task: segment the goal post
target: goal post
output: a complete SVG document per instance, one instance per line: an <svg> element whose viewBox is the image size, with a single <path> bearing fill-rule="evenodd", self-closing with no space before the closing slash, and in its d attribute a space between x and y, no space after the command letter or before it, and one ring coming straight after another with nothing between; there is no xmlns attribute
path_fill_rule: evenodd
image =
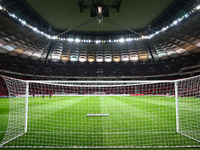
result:
<svg viewBox="0 0 200 150"><path fill-rule="evenodd" d="M27 128L28 116L28 105L29 91L29 84L30 83L26 82L26 95L25 108L25 127L24 132L26 133L27 132Z"/></svg>
<svg viewBox="0 0 200 150"><path fill-rule="evenodd" d="M175 101L176 105L175 103L176 107L176 129L178 133L179 131L179 121L178 108L178 84L175 80L174 85L175 83Z"/></svg>
<svg viewBox="0 0 200 150"><path fill-rule="evenodd" d="M200 76L178 80L130 81L63 81L21 80L9 77L3 76L9 92L9 117L7 129L3 139L0 141L0 145L4 147L56 148L152 148L157 147L161 148L172 147L200 147L200 122L199 118L200 102Z"/></svg>

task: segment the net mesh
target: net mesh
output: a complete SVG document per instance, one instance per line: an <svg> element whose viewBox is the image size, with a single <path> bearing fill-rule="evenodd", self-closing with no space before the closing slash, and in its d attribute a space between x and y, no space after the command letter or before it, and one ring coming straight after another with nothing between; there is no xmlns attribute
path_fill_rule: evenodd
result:
<svg viewBox="0 0 200 150"><path fill-rule="evenodd" d="M200 81L199 77L195 77L197 78L191 78L186 80L182 80L178 82L178 93L179 97L178 102L179 124L179 132L184 135L199 142L200 142Z"/></svg>
<svg viewBox="0 0 200 150"><path fill-rule="evenodd" d="M175 81L121 81L110 82L80 81L29 81L29 89L27 121L27 132L25 131L26 117L26 82L22 80L17 80L12 78L4 77L10 93L10 111L7 131L1 144L5 147L52 147L83 148L110 148L161 147L181 147L185 146L194 147L199 147L200 132L199 123L200 125L199 117L200 104L199 93L199 77L177 81L178 91L178 109L176 112L175 85ZM177 114L179 119L177 124ZM88 115L92 113L92 117Z"/></svg>
<svg viewBox="0 0 200 150"><path fill-rule="evenodd" d="M17 137L21 136L24 132L25 124L25 105L26 99L25 101L25 96L22 97L18 95L25 95L26 93L26 84L24 81L18 80L14 80L11 78L4 77L5 82L6 82L9 93L10 98L9 103L9 119L7 129L7 131L1 143L6 143L10 141L11 141Z"/></svg>

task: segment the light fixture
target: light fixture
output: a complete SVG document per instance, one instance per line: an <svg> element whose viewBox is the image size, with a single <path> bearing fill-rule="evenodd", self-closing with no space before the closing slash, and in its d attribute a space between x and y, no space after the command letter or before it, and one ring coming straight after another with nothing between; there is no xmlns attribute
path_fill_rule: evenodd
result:
<svg viewBox="0 0 200 150"><path fill-rule="evenodd" d="M103 19L102 10L102 6L99 6L98 9L97 19L100 25L101 23L102 19L103 21L102 17Z"/></svg>
<svg viewBox="0 0 200 150"><path fill-rule="evenodd" d="M97 40L95 41L97 45L99 43L102 41L100 40Z"/></svg>
<svg viewBox="0 0 200 150"><path fill-rule="evenodd" d="M200 5L199 4L196 8L196 10L199 10L200 9Z"/></svg>
<svg viewBox="0 0 200 150"><path fill-rule="evenodd" d="M79 43L81 41L79 40L81 39L77 38L76 37L75 42Z"/></svg>
<svg viewBox="0 0 200 150"><path fill-rule="evenodd" d="M124 38L120 38L118 41L121 43L125 42L125 39Z"/></svg>
<svg viewBox="0 0 200 150"><path fill-rule="evenodd" d="M141 40L150 39L159 34L166 31L167 30L174 26L178 25L178 23L180 23L185 19L186 19L191 15L196 12L200 10L200 5L198 5L195 7L187 13L185 14L181 17L176 20L173 21L170 25L166 26L159 30L154 32L154 33L149 35L138 37L140 38L127 38L126 40L123 38L111 40L110 38L108 41L109 43L114 42L118 43L116 42L132 41L136 41ZM25 26L30 29L37 33L42 35L43 36L47 37L49 39L57 39L57 40L73 42L73 41L78 42L89 42L87 43L93 42L97 44L102 42L100 41L102 40L92 40L86 39L82 40L77 38L78 39L68 38L59 38L56 36L52 36L48 34L43 32L43 31L38 30L38 28L31 25L26 23L26 21L19 18L14 14L13 14L7 10L2 6L0 4L0 10L7 13L9 16L13 18L18 20L24 26ZM99 20L99 24L101 22L102 18L102 8L100 5L98 8L98 13L99 15L97 19ZM104 42L106 41L101 41Z"/></svg>
<svg viewBox="0 0 200 150"><path fill-rule="evenodd" d="M72 38L68 38L69 43L70 42L73 42L75 40Z"/></svg>
<svg viewBox="0 0 200 150"><path fill-rule="evenodd" d="M173 21L172 25L177 25L179 21L175 20L176 21Z"/></svg>
<svg viewBox="0 0 200 150"><path fill-rule="evenodd" d="M35 27L31 29L34 31L37 32L39 30Z"/></svg>

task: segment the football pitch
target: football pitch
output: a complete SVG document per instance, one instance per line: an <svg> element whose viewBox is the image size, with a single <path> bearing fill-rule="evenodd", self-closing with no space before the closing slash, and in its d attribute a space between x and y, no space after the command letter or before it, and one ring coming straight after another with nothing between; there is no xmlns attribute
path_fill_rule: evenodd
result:
<svg viewBox="0 0 200 150"><path fill-rule="evenodd" d="M28 127L27 132L5 144L4 146L39 147L49 147L86 148L109 148L158 147L173 147L177 146L181 147L190 146L200 146L200 143L176 132L176 112L175 97L158 96L52 96L50 99L47 95L43 98L39 96L37 97L29 97L28 110ZM8 125L9 111L9 98L1 98L0 101L0 141L2 141ZM179 98L179 106L183 111L179 114L180 116L182 129L184 129L184 124L188 125L188 122L184 123L184 118L187 122L187 114L192 114L193 112L193 102L199 102L199 98ZM194 119L199 117L200 110L197 110L196 114L193 115ZM24 116L21 116L22 124L24 123ZM16 99L20 100L20 98L12 98L12 100ZM184 109L188 110L186 115ZM94 116L86 116L90 114ZM198 132L200 127L197 127Z"/></svg>

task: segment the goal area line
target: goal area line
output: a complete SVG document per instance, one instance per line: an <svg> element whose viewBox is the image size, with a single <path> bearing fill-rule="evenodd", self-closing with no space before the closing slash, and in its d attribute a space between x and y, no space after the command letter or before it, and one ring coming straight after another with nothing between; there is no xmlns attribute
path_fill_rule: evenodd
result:
<svg viewBox="0 0 200 150"><path fill-rule="evenodd" d="M175 134L179 132L174 131L176 132L96 132L98 133L90 132L27 132L22 134L22 135L25 134L58 134L62 133L63 135L63 133L70 134L80 134L78 133L83 134L123 134L136 133L141 135L142 134L163 134L161 133L166 134L166 133L171 134ZM0 131L0 133L6 133L6 131Z"/></svg>
<svg viewBox="0 0 200 150"><path fill-rule="evenodd" d="M57 146L59 147L54 146L56 147L48 146L6 146L2 147L3 148L24 148L39 149L43 149L48 148L49 150L49 148L53 149L57 148L58 149L70 149L68 148L72 149L70 148L85 149L148 149L146 148L151 149L166 148L199 148L199 146L192 146L186 145L188 146L141 146L143 147L135 146L136 147L132 146L128 147L129 146L111 146L107 147L103 146L94 146L96 147L88 146L82 146L84 147L79 146L63 147L61 147ZM1 147L1 146L0 144L0 149Z"/></svg>
<svg viewBox="0 0 200 150"><path fill-rule="evenodd" d="M169 133L170 134L175 133L175 134L178 132L95 132L97 133L91 132L65 132L67 134L123 134L136 133L141 135L142 134L162 134L163 133L164 134ZM33 134L59 134L64 132L60 132L61 133L57 132L53 133L55 132L27 132L28 135L28 133Z"/></svg>

